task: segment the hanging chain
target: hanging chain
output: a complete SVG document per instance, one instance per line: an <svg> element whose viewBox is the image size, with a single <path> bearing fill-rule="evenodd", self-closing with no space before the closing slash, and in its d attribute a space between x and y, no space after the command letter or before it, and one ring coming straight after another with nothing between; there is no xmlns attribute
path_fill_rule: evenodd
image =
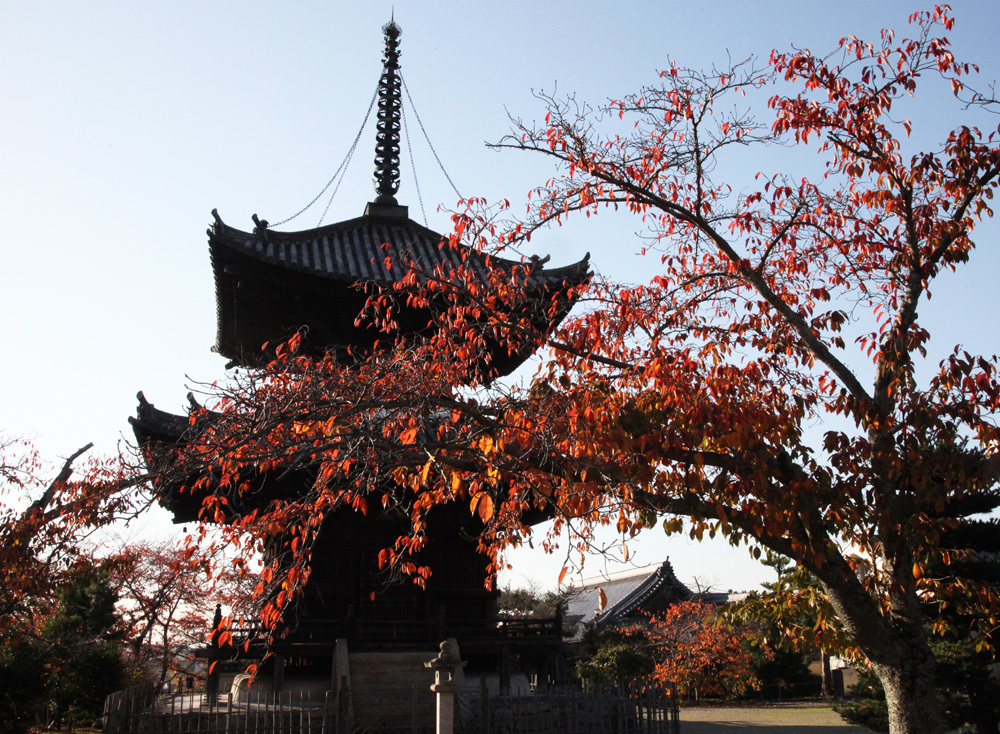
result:
<svg viewBox="0 0 1000 734"><path fill-rule="evenodd" d="M276 223L268 225L273 228L285 224L301 215L315 204L326 192L343 171L346 175L346 169L355 151L357 145L369 119L378 95L378 84L376 88L360 128L346 156L331 178L319 193L304 207L294 214ZM338 181L320 221L325 217L333 198L340 186Z"/></svg>
<svg viewBox="0 0 1000 734"><path fill-rule="evenodd" d="M318 219L317 227L321 226L336 195L340 187L344 180L345 176L341 176L339 180L334 188L319 220ZM346 166L349 166L351 160L356 148L357 138L349 150L347 157L345 159L345 166L344 171L346 175Z"/></svg>
<svg viewBox="0 0 1000 734"><path fill-rule="evenodd" d="M345 157L325 186L312 200L301 209L290 216L269 226L273 228L283 225L295 219L308 210L336 183L317 226L321 225L327 214L334 198L343 182L346 171L352 159L379 95L379 88L377 84L361 125ZM443 174L454 192L459 198L463 198L444 166L430 139L413 101L404 78L399 74L400 81L410 107L426 142ZM405 136L419 202L425 226L427 225L427 218L415 166L408 126L404 124L403 128Z"/></svg>
<svg viewBox="0 0 1000 734"><path fill-rule="evenodd" d="M425 226L428 226L426 212L423 201L419 181L417 175L408 128L405 118L405 108L401 108L401 114L402 126L406 141L409 158L415 186L422 215Z"/></svg>
<svg viewBox="0 0 1000 734"><path fill-rule="evenodd" d="M429 137L416 109L404 78L400 72L399 77L406 95L407 99L425 139L441 170L448 182L459 199L463 198L444 167Z"/></svg>

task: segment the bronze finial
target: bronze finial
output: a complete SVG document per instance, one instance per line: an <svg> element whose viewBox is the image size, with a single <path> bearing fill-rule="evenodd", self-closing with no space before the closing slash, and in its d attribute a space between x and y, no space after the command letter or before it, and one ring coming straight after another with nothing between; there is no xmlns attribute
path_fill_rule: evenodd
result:
<svg viewBox="0 0 1000 734"><path fill-rule="evenodd" d="M399 187L399 180L401 112L401 80L397 73L399 68L399 37L402 29L395 23L393 18L383 28L385 39L385 51L383 72L380 79L378 107L375 164L375 187L377 195L376 203L396 205L395 195Z"/></svg>

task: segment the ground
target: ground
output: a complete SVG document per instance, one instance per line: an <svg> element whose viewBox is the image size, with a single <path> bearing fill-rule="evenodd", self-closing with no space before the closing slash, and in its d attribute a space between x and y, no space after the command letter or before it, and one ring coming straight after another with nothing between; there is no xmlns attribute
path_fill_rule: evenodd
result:
<svg viewBox="0 0 1000 734"><path fill-rule="evenodd" d="M681 708L680 717L682 734L760 734L777 729L783 734L869 734L869 729L846 724L829 705L818 703L788 703L753 706L727 707L702 706L698 707L685 706Z"/></svg>
<svg viewBox="0 0 1000 734"><path fill-rule="evenodd" d="M828 704L797 703L769 704L757 706L688 706L682 707L680 717L682 734L759 734L780 729L780 734L869 734L869 730L862 727L846 725ZM100 729L76 728L73 734L100 734Z"/></svg>

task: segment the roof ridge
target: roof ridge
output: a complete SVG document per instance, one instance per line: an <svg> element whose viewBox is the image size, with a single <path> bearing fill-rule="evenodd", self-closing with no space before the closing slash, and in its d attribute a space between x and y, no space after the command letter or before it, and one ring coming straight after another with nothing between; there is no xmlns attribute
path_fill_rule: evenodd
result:
<svg viewBox="0 0 1000 734"><path fill-rule="evenodd" d="M605 583L633 579L640 576L647 576L655 572L664 566L664 563L669 563L669 559L662 562L644 566L592 577L586 579L582 579L578 582L572 582L570 586L570 591L581 591Z"/></svg>

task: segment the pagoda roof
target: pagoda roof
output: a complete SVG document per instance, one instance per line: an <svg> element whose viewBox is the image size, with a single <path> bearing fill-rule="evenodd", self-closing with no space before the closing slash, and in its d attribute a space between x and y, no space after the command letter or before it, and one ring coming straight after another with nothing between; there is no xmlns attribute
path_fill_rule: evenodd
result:
<svg viewBox="0 0 1000 734"><path fill-rule="evenodd" d="M354 324L367 301L366 285L390 287L411 273L452 272L461 267L485 284L494 271L528 267L526 302L518 309L541 315L555 299L557 307L554 319L550 313L536 326L546 332L565 316L573 305L572 289L590 278L589 257L566 267L545 269L548 258L532 258L523 262L485 255L423 226L406 217L406 206L370 204L364 216L309 230L288 233L269 229L263 221L250 233L228 225L213 211L215 222L208 234L216 286L218 326L216 351L240 365L252 365L263 361L262 344L286 339L305 326L304 352L318 356L336 347L369 348L381 335L370 325ZM416 333L427 327L431 314L425 309L412 309L398 317L401 333ZM493 358L495 372L506 375L531 354L510 355L498 344Z"/></svg>
<svg viewBox="0 0 1000 734"><path fill-rule="evenodd" d="M166 468L169 474L174 465L173 449L185 446L218 419L219 415L210 411L195 419L195 411L203 410L192 393L188 393L188 414L175 414L155 407L140 390L136 396L138 403L135 415L128 418L144 460L152 475L152 483L160 504L173 513L175 523L196 521L200 516L205 493L192 489L189 483L172 476L168 481L162 481L157 475L158 468ZM253 473L253 491L245 496L235 493L228 495L226 510L236 515L265 507L271 500L287 500L312 484L308 471L299 470L288 472L281 470L275 473ZM531 508L521 511L521 521L532 526L553 518L554 510L550 506L542 509ZM450 412L439 412L427 418L423 430L432 434L435 426L448 419ZM381 503L375 502L374 507L380 507Z"/></svg>
<svg viewBox="0 0 1000 734"><path fill-rule="evenodd" d="M212 255L228 253L239 254L281 270L296 271L350 284L371 283L390 285L402 279L411 271L431 272L440 267L468 267L485 283L491 269L509 269L531 265L533 269L527 284L559 287L583 283L589 274L589 254L581 261L565 267L544 269L547 258L530 258L526 263L482 254L465 245L450 245L449 239L402 215L371 214L309 230L284 232L258 227L252 232L242 231L223 222L217 211L213 209L214 225L208 232ZM368 211L385 208L370 205ZM407 207L390 207L396 211Z"/></svg>
<svg viewBox="0 0 1000 734"><path fill-rule="evenodd" d="M588 257L564 268L544 269L548 258L513 260L490 256L410 220L407 207L398 204L402 110L402 80L399 61L400 27L392 20L383 27L385 43L384 63L377 90L378 108L374 178L376 197L361 217L304 231L286 232L273 230L255 214L252 233L225 224L215 209L209 241L216 286L218 331L215 350L237 365L254 366L267 361L263 344L275 345L301 332L301 352L317 357L333 351L343 360L372 349L378 341L388 341L371 323L359 322L372 286L389 289L412 273L418 279L435 275L443 277L461 270L461 277L488 283L498 271L513 273L518 267L527 278L523 301L509 305L511 316L545 334L567 315L576 299L575 287L589 280ZM487 380L510 373L532 354L534 345L491 342L481 357ZM436 309L448 306L440 301L425 308L406 306L395 311L396 334L407 338L428 330Z"/></svg>

